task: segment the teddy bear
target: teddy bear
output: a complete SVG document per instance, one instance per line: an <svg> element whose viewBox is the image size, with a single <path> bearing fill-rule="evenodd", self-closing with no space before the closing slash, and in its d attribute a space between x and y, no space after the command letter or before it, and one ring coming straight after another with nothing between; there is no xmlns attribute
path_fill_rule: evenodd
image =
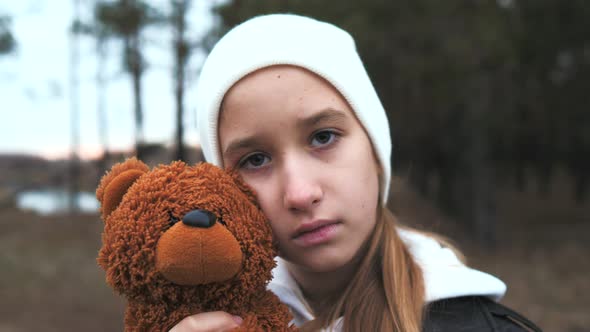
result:
<svg viewBox="0 0 590 332"><path fill-rule="evenodd" d="M106 273L106 282L128 300L124 319L125 331L167 331L185 317L201 312L224 311L241 317L243 321L237 331L292 331L296 329L289 324L292 318L289 310L266 286L272 276L277 251L269 224L256 201L254 194L235 172L204 163L190 166L180 161L152 168L133 157L114 166L102 178L96 192L104 225L102 244L97 260Z"/></svg>

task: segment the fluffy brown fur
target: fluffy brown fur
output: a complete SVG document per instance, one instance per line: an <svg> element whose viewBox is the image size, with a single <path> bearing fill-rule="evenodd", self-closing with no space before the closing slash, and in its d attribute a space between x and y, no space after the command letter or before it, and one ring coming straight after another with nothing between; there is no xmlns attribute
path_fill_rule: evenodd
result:
<svg viewBox="0 0 590 332"><path fill-rule="evenodd" d="M285 331L294 329L288 326L291 316L286 306L280 303L277 297L266 289L275 261L276 249L272 241L272 232L252 193L238 176L206 163L190 166L180 162L159 166L151 170L137 159L130 159L114 166L103 178L97 190L97 196L101 204L101 212L105 226L102 237L103 245L99 252L98 263L106 272L106 282L128 299L125 321L125 331L166 331L185 317L196 313L221 310L242 317L244 321L238 330L247 331ZM185 225L182 221L184 215L195 209L203 209L212 212L218 219L212 227L202 228Z"/></svg>

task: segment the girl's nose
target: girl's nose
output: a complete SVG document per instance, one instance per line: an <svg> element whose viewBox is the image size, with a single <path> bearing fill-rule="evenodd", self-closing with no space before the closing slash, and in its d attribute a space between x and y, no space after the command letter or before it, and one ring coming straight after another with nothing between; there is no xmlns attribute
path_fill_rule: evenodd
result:
<svg viewBox="0 0 590 332"><path fill-rule="evenodd" d="M323 196L323 191L318 181L313 179L314 177L311 171L306 171L303 167L299 167L285 173L284 182L283 202L285 207L292 211L298 212L310 210L322 200Z"/></svg>

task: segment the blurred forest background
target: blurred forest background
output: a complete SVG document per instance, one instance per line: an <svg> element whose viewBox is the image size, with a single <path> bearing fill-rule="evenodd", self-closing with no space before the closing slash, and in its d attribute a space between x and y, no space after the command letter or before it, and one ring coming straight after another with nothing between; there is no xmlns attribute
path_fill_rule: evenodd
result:
<svg viewBox="0 0 590 332"><path fill-rule="evenodd" d="M142 1L138 0L94 1L73 0L75 16L71 18L70 87L73 120L83 112L96 112L104 152L96 159L81 159L78 150L82 133L72 120L70 155L64 159L51 160L38 156L10 153L0 157L0 331L92 331L121 330L124 303L104 284L104 274L95 263L102 227L92 195L101 175L114 163L134 154L152 165L180 159L193 163L203 159L197 146L186 146L184 137L185 99L188 93L186 78L199 70L187 67L188 58L199 52L206 53L227 29L254 15L276 12L299 13L337 24L351 33L389 115L394 144L394 179L390 205L405 224L449 236L466 255L469 264L499 276L509 285L504 303L526 315L547 331L590 332L590 244L586 237L590 234L590 93L590 3L583 0L432 0L388 1L236 0L211 4L214 26L199 40L188 39L187 10L199 0ZM169 52L173 55L174 104L163 110L176 118L176 128L167 142L148 142L143 131L143 80L150 67L143 50L149 26L170 28ZM108 151L109 124L104 113L104 89L108 83L100 66L107 57L118 57L132 90L135 148L129 151ZM76 96L76 67L81 58L75 41L86 38L96 42L98 105L89 105ZM16 52L20 42L11 30L14 18L0 12L0 57ZM118 54L104 52L105 42L119 43L122 51Z"/></svg>

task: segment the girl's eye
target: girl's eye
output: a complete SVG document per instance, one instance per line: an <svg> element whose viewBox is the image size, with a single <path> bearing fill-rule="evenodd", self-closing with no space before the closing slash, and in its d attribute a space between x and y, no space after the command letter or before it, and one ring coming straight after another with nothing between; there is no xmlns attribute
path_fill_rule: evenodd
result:
<svg viewBox="0 0 590 332"><path fill-rule="evenodd" d="M333 143L333 142L336 138L336 133L330 130L321 130L323 131L316 132L312 137L311 144L314 146L319 147L327 145Z"/></svg>
<svg viewBox="0 0 590 332"><path fill-rule="evenodd" d="M239 167L242 168L251 169L255 169L259 168L263 166L270 161L269 157L261 153L253 153L248 156L241 161L240 160Z"/></svg>

